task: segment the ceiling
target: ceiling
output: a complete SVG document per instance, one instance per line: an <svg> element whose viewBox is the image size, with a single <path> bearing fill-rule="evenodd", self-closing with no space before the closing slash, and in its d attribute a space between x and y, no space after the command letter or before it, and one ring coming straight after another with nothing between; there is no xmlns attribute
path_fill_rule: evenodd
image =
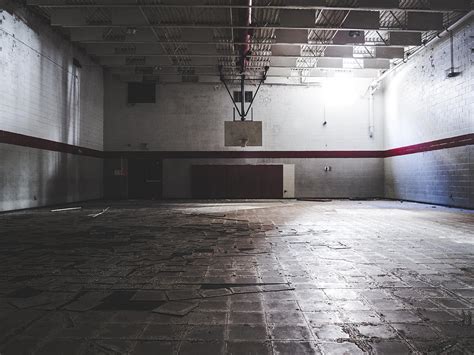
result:
<svg viewBox="0 0 474 355"><path fill-rule="evenodd" d="M269 67L268 78L290 78L299 83L304 83L329 71L351 71L370 75L385 70L462 17L472 9L472 0L212 0L27 0L26 4L49 19L51 25L58 27L82 47L102 65L127 80L145 80L199 82L215 80L219 75L219 65L228 79L237 79L241 72L242 52L250 38L250 51L245 68L246 78L260 78L265 67ZM247 23L250 8L251 24ZM250 37L245 36L251 30Z"/></svg>

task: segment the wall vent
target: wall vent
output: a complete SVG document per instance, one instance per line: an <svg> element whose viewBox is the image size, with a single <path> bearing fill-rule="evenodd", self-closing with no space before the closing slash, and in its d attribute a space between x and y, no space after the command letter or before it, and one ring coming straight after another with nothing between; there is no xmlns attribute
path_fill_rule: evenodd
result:
<svg viewBox="0 0 474 355"><path fill-rule="evenodd" d="M234 91L233 93L234 101L237 102L242 102L242 96L240 91Z"/></svg>
<svg viewBox="0 0 474 355"><path fill-rule="evenodd" d="M128 104L147 103L156 103L156 82L128 82Z"/></svg>
<svg viewBox="0 0 474 355"><path fill-rule="evenodd" d="M253 92L251 91L246 91L245 94L245 100L247 103L251 103L253 100Z"/></svg>
<svg viewBox="0 0 474 355"><path fill-rule="evenodd" d="M234 101L239 103L242 102L242 96L240 91L234 91L233 93ZM251 91L245 91L245 102L250 103L253 101L253 92Z"/></svg>

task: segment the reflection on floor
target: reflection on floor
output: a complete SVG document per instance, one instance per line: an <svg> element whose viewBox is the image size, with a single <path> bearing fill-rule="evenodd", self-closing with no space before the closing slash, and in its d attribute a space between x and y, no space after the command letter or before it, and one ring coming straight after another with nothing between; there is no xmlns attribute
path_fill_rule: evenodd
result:
<svg viewBox="0 0 474 355"><path fill-rule="evenodd" d="M169 203L131 201L124 203L87 203L78 211L53 212L44 209L0 215L0 351L2 355L27 353L50 354L111 354L122 353L145 354L261 354L362 353L399 354L412 352L459 353L474 351L474 327L472 323L474 292L474 212L408 203L381 201L349 201L311 202L293 201ZM108 206L109 210L95 218L91 216Z"/></svg>

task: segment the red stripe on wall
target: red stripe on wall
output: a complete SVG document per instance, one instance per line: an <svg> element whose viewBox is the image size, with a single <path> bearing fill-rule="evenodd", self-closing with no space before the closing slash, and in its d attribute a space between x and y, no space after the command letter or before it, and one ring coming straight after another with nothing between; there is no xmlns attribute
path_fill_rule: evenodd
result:
<svg viewBox="0 0 474 355"><path fill-rule="evenodd" d="M392 157L411 154L444 149L472 145L474 144L474 134L468 134L466 135L458 136L439 140L408 146L392 149L385 151L385 157Z"/></svg>
<svg viewBox="0 0 474 355"><path fill-rule="evenodd" d="M20 146L44 150L53 151L64 153L94 157L99 158L103 158L103 152L96 150L67 144L44 139L0 130L0 143L10 144Z"/></svg>
<svg viewBox="0 0 474 355"><path fill-rule="evenodd" d="M105 155L107 157L144 158L171 159L245 159L271 158L275 159L282 158L384 158L384 151L147 151L139 151L135 152L127 151L120 152L106 152Z"/></svg>
<svg viewBox="0 0 474 355"><path fill-rule="evenodd" d="M469 134L397 148L384 151L366 151L362 150L340 151L132 151L115 151L104 152L92 149L67 144L30 136L0 130L0 143L10 144L19 146L99 158L145 158L168 159L255 159L259 158L263 159L270 158L276 159L281 158L285 159L296 158L306 159L311 158L385 158L412 154L456 147L466 146L474 144L474 134Z"/></svg>

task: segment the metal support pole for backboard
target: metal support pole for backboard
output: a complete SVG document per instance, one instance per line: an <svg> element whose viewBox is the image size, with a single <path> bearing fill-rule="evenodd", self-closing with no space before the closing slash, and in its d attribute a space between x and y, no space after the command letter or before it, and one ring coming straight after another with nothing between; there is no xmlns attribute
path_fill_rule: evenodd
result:
<svg viewBox="0 0 474 355"><path fill-rule="evenodd" d="M268 65L265 69L262 79L260 81L256 91L253 97L249 107L245 113L244 112L244 116L247 116L250 110L253 109L252 105L253 107L254 100L256 97L259 91L261 86L265 81L267 77L267 73L269 69Z"/></svg>
<svg viewBox="0 0 474 355"><path fill-rule="evenodd" d="M246 116L245 107L245 76L243 73L241 76L241 121L245 121Z"/></svg>
<svg viewBox="0 0 474 355"><path fill-rule="evenodd" d="M260 80L259 84L255 93L253 96L249 106L247 110L245 110L245 74L241 74L241 110L239 110L238 106L232 94L231 93L224 76L223 71L223 67L221 64L219 67L220 79L233 103L234 107L234 112L233 110L234 118L234 122L236 110L242 122L246 120L245 119L248 115L252 109L252 122L253 120L253 108L252 106L262 84L265 82L269 68L267 65L264 70L263 76Z"/></svg>

